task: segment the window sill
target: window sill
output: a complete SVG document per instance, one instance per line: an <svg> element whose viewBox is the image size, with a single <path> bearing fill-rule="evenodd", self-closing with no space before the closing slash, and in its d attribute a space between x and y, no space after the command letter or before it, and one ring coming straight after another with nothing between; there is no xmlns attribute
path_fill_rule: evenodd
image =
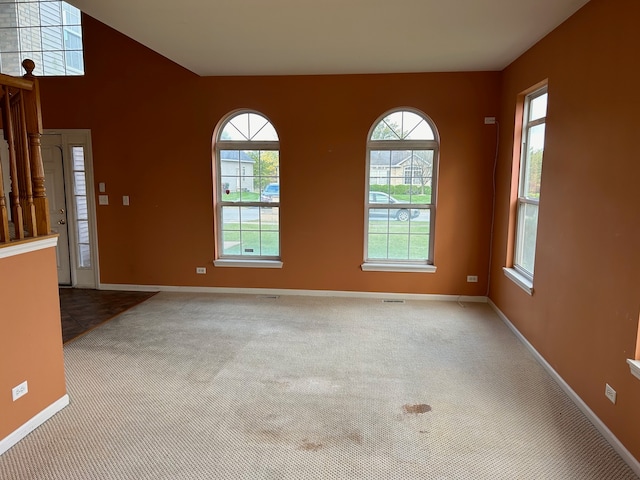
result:
<svg viewBox="0 0 640 480"><path fill-rule="evenodd" d="M512 268L503 267L503 271L506 277L513 281L517 285L522 289L529 295L533 295L533 282L521 274L516 270Z"/></svg>
<svg viewBox="0 0 640 480"><path fill-rule="evenodd" d="M376 263L366 262L361 265L361 269L364 271L398 272L407 272L411 273L415 272L426 273L435 273L437 267L433 265L416 265L396 263Z"/></svg>
<svg viewBox="0 0 640 480"><path fill-rule="evenodd" d="M640 379L640 360L627 359L627 363L629 364L631 373L637 378Z"/></svg>
<svg viewBox="0 0 640 480"><path fill-rule="evenodd" d="M273 268L278 269L283 267L283 262L279 260L250 260L228 259L219 259L213 261L214 267L225 267L248 268Z"/></svg>

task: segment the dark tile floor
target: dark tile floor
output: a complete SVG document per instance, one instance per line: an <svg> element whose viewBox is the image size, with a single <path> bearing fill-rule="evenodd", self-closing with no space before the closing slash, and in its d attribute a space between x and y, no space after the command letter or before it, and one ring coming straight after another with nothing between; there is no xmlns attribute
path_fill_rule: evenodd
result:
<svg viewBox="0 0 640 480"><path fill-rule="evenodd" d="M59 290L60 296L63 342L68 342L130 308L146 300L155 294L155 292L132 292L61 288Z"/></svg>

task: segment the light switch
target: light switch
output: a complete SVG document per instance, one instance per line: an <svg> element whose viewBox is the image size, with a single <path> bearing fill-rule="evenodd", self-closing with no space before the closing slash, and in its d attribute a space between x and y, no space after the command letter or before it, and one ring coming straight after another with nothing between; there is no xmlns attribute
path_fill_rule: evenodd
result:
<svg viewBox="0 0 640 480"><path fill-rule="evenodd" d="M104 182L100 182L99 185L99 191L100 193L104 193L106 190L106 186Z"/></svg>
<svg viewBox="0 0 640 480"><path fill-rule="evenodd" d="M99 195L99 205L107 205L109 204L109 200L108 195Z"/></svg>
<svg viewBox="0 0 640 480"><path fill-rule="evenodd" d="M130 202L129 201L129 197L130 196L126 195L122 197L122 201L124 206L129 206Z"/></svg>

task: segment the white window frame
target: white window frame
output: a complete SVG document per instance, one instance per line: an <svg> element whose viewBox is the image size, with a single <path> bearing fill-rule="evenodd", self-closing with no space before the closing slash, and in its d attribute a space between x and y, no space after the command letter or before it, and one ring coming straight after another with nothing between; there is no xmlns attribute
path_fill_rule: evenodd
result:
<svg viewBox="0 0 640 480"><path fill-rule="evenodd" d="M532 292L534 273L535 267L531 271L522 265L524 256L524 243L523 238L524 234L523 211L526 207L535 208L539 214L539 198L530 197L527 194L528 148L529 130L535 126L546 125L546 111L544 116L531 120L531 110L530 106L532 101L544 95L548 95L548 89L546 85L526 95L523 107L523 120L520 151L520 165L518 189L517 209L515 227L515 238L513 264L513 269L516 275L522 277L519 279L514 278L513 274L508 276L513 279L519 284ZM533 258L533 262L535 265L535 247L534 245ZM538 226L536 223L536 228L535 235L537 244L537 230ZM543 148L543 156L544 158L544 146Z"/></svg>
<svg viewBox="0 0 640 480"><path fill-rule="evenodd" d="M367 141L367 147L364 222L365 227L364 236L364 261L360 268L364 271L419 272L435 273L436 269L434 262L435 226L436 212L437 184L439 156L439 135L434 123L424 112L410 107L401 107L386 112L374 122L368 134ZM369 209L394 208L385 204L370 203L370 193L371 151L404 151L433 151L433 159L431 177L431 203L408 203L409 208L429 210L429 249L426 260L374 259L368 257L369 215ZM406 139L384 140L373 140L372 136L377 126L388 116L400 112L409 112L417 115L425 121L433 134L433 140L414 140ZM404 166L401 175L404 179Z"/></svg>
<svg viewBox="0 0 640 480"><path fill-rule="evenodd" d="M216 197L215 201L216 243L216 258L213 263L217 267L282 268L281 253L280 220L280 198L267 202L261 200L255 201L225 201L224 192L221 186L223 174L221 163L221 151L243 151L247 150L256 151L277 151L279 156L280 148L279 139L275 141L265 140L222 140L221 136L227 124L240 115L249 114L258 115L264 119L275 129L272 123L267 116L260 112L252 110L238 110L230 113L221 120L216 131L215 144L215 158L214 189ZM239 207L275 208L278 212L278 255L273 256L267 255L232 255L224 253L223 207ZM237 175L239 179L245 178L245 167L237 168ZM275 175L279 184L280 172L279 164ZM260 227L258 231L263 231Z"/></svg>

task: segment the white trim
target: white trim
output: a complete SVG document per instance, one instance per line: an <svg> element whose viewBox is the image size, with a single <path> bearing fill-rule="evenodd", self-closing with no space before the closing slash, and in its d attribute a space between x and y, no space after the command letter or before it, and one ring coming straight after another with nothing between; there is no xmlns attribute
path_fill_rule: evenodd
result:
<svg viewBox="0 0 640 480"><path fill-rule="evenodd" d="M489 304L500 318L514 334L525 346L531 352L535 358L583 413L636 474L640 476L640 462L633 456L604 423L589 407L533 346L517 329L500 309L495 305L491 299L487 299Z"/></svg>
<svg viewBox="0 0 640 480"><path fill-rule="evenodd" d="M0 259L14 256L35 251L52 247L56 247L58 240L58 235L53 236L48 236L42 239L37 239L25 241L20 241L20 243L14 244L9 244L0 248Z"/></svg>
<svg viewBox="0 0 640 480"><path fill-rule="evenodd" d="M65 190L65 196L67 208L68 240L69 244L71 279L71 286L83 288L96 288L99 280L99 263L97 235L97 221L95 200L91 129L45 129L42 137L59 137L57 145L62 150L62 166L64 174ZM86 193L88 213L89 234L91 253L91 268L82 268L78 266L77 256L78 250L78 243L76 227L77 216L76 207L73 191L73 161L70 149L74 146L80 146L84 148L84 168L86 184Z"/></svg>
<svg viewBox="0 0 640 480"><path fill-rule="evenodd" d="M218 259L213 262L215 267L229 267L252 268L283 268L283 262L276 260L252 260L230 259Z"/></svg>
<svg viewBox="0 0 640 480"><path fill-rule="evenodd" d="M629 364L631 373L640 380L640 360L627 359L627 363Z"/></svg>
<svg viewBox="0 0 640 480"><path fill-rule="evenodd" d="M387 263L380 263L366 262L361 265L362 272L363 271L398 272L408 272L435 273L437 268L435 265L418 264Z"/></svg>
<svg viewBox="0 0 640 480"><path fill-rule="evenodd" d="M506 277L513 281L517 285L529 295L533 295L533 284L531 280L524 276L514 268L503 267L503 271Z"/></svg>
<svg viewBox="0 0 640 480"><path fill-rule="evenodd" d="M182 286L146 285L123 284L100 284L99 289L104 290L137 291L150 292L169 292L202 293L242 294L257 295L278 295L326 297L383 299L408 300L449 301L475 303L487 303L487 296L475 296L432 294L395 293L319 290L276 289L258 288L208 287Z"/></svg>
<svg viewBox="0 0 640 480"><path fill-rule="evenodd" d="M30 433L44 423L69 404L69 397L67 393L65 395L50 405L6 437L0 441L0 455L4 454L7 451Z"/></svg>

